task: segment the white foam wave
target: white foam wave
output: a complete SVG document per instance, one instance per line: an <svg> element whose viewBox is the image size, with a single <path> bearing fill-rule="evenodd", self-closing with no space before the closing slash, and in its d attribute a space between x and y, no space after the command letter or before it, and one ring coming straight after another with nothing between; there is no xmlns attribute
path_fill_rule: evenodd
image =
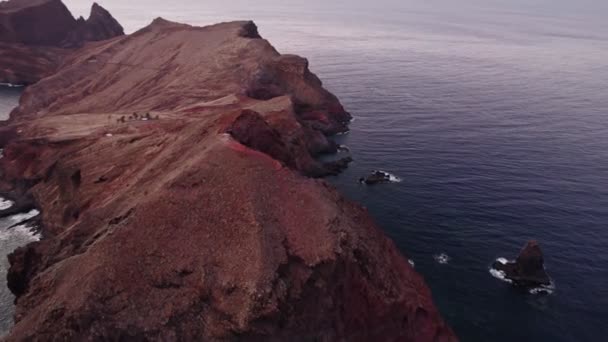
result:
<svg viewBox="0 0 608 342"><path fill-rule="evenodd" d="M13 87L23 87L24 85L15 84L9 83L0 83L0 86Z"/></svg>
<svg viewBox="0 0 608 342"><path fill-rule="evenodd" d="M21 223L22 222L30 219L40 214L39 210L33 209L32 210L26 213L22 213L18 214L8 217L8 220L13 224Z"/></svg>
<svg viewBox="0 0 608 342"><path fill-rule="evenodd" d="M10 208L14 203L12 201L5 199L1 197L0 198L0 210L4 210Z"/></svg>
<svg viewBox="0 0 608 342"><path fill-rule="evenodd" d="M440 264L446 264L449 262L450 258L447 254L443 253L435 255L432 257Z"/></svg>
<svg viewBox="0 0 608 342"><path fill-rule="evenodd" d="M409 259L408 258L408 263L413 267L415 267L415 262L413 260Z"/></svg>
<svg viewBox="0 0 608 342"><path fill-rule="evenodd" d="M390 176L389 174L389 178L391 182L402 182L402 179L396 176L391 174Z"/></svg>
<svg viewBox="0 0 608 342"><path fill-rule="evenodd" d="M492 268L490 268L489 271L492 276L500 280L504 281L508 283L512 283L512 280L507 278L505 272L503 271ZM497 262L504 265L508 263L508 259L501 257L496 259L496 263Z"/></svg>
<svg viewBox="0 0 608 342"><path fill-rule="evenodd" d="M398 183L402 182L402 179L399 177L389 172L382 170L373 170L374 174L376 172L380 172L386 175L388 175L389 179L389 181L394 183Z"/></svg>
<svg viewBox="0 0 608 342"><path fill-rule="evenodd" d="M0 230L0 241L6 241L12 239L26 240L30 242L35 241L40 241L41 235L36 233L32 227L25 225L19 225L12 228Z"/></svg>
<svg viewBox="0 0 608 342"><path fill-rule="evenodd" d="M534 295L541 294L545 295L546 294L551 294L554 292L555 288L554 284L552 283L548 285L542 285L538 287L532 288L528 290L529 293Z"/></svg>
<svg viewBox="0 0 608 342"><path fill-rule="evenodd" d="M350 148L346 145L339 145L338 148L339 151L350 152Z"/></svg>
<svg viewBox="0 0 608 342"><path fill-rule="evenodd" d="M502 258L497 258L496 261L504 265L508 263L509 261L505 258L504 258L500 257Z"/></svg>
<svg viewBox="0 0 608 342"><path fill-rule="evenodd" d="M504 281L508 283L512 283L512 280L506 278L506 274L503 271L492 268L490 268L489 271L492 276L500 280Z"/></svg>
<svg viewBox="0 0 608 342"><path fill-rule="evenodd" d="M350 133L350 130L347 131L343 132L340 132L335 135L345 135Z"/></svg>

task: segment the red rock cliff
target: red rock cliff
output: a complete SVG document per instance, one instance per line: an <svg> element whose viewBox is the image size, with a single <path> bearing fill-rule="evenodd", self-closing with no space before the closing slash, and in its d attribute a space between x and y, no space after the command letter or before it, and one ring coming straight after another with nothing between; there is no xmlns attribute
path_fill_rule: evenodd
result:
<svg viewBox="0 0 608 342"><path fill-rule="evenodd" d="M281 55L261 37L252 22L232 22L201 28L158 20L134 34L79 50L56 74L28 88L4 133L4 157L0 161L4 185L27 189L41 207L45 238L15 251L10 257L9 286L17 296L16 324L6 340L46 339L238 340L456 341L432 303L430 290L360 205L347 200L325 181L302 176L329 173L333 167L316 162L314 155L333 146L324 135L343 130L349 117L336 97L323 88L302 57Z"/></svg>

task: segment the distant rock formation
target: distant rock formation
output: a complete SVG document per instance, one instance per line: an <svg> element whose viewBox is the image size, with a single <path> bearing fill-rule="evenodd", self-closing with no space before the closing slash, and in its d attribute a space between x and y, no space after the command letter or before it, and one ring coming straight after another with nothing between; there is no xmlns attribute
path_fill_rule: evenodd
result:
<svg viewBox="0 0 608 342"><path fill-rule="evenodd" d="M515 262L504 262L498 261L494 262L493 267L495 269L504 272L505 278L511 280L515 285L527 287L534 287L542 285L551 285L551 280L544 268L544 260L542 252L539 245L536 241L529 241L521 251Z"/></svg>
<svg viewBox="0 0 608 342"><path fill-rule="evenodd" d="M75 29L76 25L76 21L67 8L60 0L12 0L0 3L0 41L7 43L18 43L26 45L39 46L51 46L58 47L71 31Z"/></svg>
<svg viewBox="0 0 608 342"><path fill-rule="evenodd" d="M80 47L84 42L104 40L125 34L122 26L104 9L96 3L93 4L89 18L86 20L82 17L75 19L61 0L12 0L0 3L0 42L9 43L18 43L31 46Z"/></svg>
<svg viewBox="0 0 608 342"><path fill-rule="evenodd" d="M63 47L81 47L85 42L100 41L123 35L124 33L122 26L115 20L109 12L96 3L95 2L92 6L89 18L85 20L83 17L79 17L76 21L75 28L67 34L66 38L59 44Z"/></svg>
<svg viewBox="0 0 608 342"><path fill-rule="evenodd" d="M46 76L50 75L66 58L73 51L70 49L81 47L87 42L100 41L124 35L122 26L104 9L95 3L92 7L90 16L87 20L83 18L75 19L65 5L59 0L11 0L4 2L0 2L0 82L6 82L16 84L31 84Z"/></svg>
<svg viewBox="0 0 608 342"><path fill-rule="evenodd" d="M40 211L44 239L16 250L9 257L8 285L17 297L15 323L6 341L40 340L275 341L309 340L330 341L457 341L434 306L429 288L360 205L347 200L325 181L306 177L336 172L347 163L323 164L313 157L337 147L326 135L346 130L350 115L309 69L305 58L280 55L258 32L253 22L232 22L199 28L158 19L132 35L82 47L70 56L70 66L60 67L56 74L26 88L19 105L1 133L0 187L34 199ZM141 120L141 113L151 113L157 120Z"/></svg>

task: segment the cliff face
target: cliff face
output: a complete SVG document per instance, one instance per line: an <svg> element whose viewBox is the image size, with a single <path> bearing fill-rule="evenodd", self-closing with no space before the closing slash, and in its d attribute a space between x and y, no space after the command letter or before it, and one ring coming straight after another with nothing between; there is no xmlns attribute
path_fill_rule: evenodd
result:
<svg viewBox="0 0 608 342"><path fill-rule="evenodd" d="M64 49L51 47L29 46L21 44L4 43L0 41L0 83L9 83L23 85L33 84L42 78L53 73L71 51Z"/></svg>
<svg viewBox="0 0 608 342"><path fill-rule="evenodd" d="M61 46L66 47L77 47L82 46L85 42L100 41L123 35L124 33L122 26L113 18L109 12L96 3L93 3L89 17L86 21L83 17L79 17L75 22L75 26L60 43Z"/></svg>
<svg viewBox="0 0 608 342"><path fill-rule="evenodd" d="M107 11L97 4L93 4L89 18L85 20L81 17L77 20L72 15L65 5L59 0L12 0L0 4L0 41L7 43L18 43L26 45L39 46L69 47L80 46L85 42L105 40L124 34L122 27Z"/></svg>
<svg viewBox="0 0 608 342"><path fill-rule="evenodd" d="M336 165L323 165L313 158L316 153L336 149L325 135L345 130L350 117L336 97L324 89L304 58L280 54L261 37L252 22L232 22L201 28L158 20L134 34L81 49L55 75L27 88L8 126L3 129L4 158L0 159L4 187L28 191L40 206L45 239L16 250L10 257L9 286L17 296L16 323L7 340L45 339L255 340L456 341L431 301L431 294L421 278L371 220L365 209L347 200L324 181L302 176L332 173Z"/></svg>
<svg viewBox="0 0 608 342"><path fill-rule="evenodd" d="M46 76L50 75L61 63L64 58L71 52L71 48L81 47L87 42L100 41L124 35L122 27L107 11L96 4L92 5L91 15L87 20L74 18L61 0L11 0L0 3L0 82L31 84Z"/></svg>
<svg viewBox="0 0 608 342"><path fill-rule="evenodd" d="M76 22L67 8L60 0L12 0L0 4L0 41L8 43L18 43L29 45L57 46L64 40L68 33L75 28Z"/></svg>

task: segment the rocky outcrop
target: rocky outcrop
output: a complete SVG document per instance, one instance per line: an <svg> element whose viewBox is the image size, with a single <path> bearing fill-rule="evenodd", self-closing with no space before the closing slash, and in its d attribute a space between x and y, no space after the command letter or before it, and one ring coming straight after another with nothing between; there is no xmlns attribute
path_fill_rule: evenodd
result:
<svg viewBox="0 0 608 342"><path fill-rule="evenodd" d="M285 136L280 132L285 132L281 124L277 125L273 128L259 113L247 109L231 124L227 131L235 139L246 146L269 155L287 166L300 171L307 175L316 177L339 174L353 160L348 156L337 161L321 164L312 157L320 151L331 151L333 144L325 138L323 148L313 147L307 141L308 137L298 122L294 120L291 124L296 125L296 131Z"/></svg>
<svg viewBox="0 0 608 342"><path fill-rule="evenodd" d="M75 28L69 32L64 40L59 44L64 47L81 47L85 42L100 41L123 35L124 33L122 26L115 20L109 12L96 3L95 2L92 6L89 18L85 20L83 17L79 17L76 21Z"/></svg>
<svg viewBox="0 0 608 342"><path fill-rule="evenodd" d="M390 174L386 173L386 172L374 170L372 173L365 177L361 177L359 180L360 183L362 183L370 185L382 183L388 183L391 181Z"/></svg>
<svg viewBox="0 0 608 342"><path fill-rule="evenodd" d="M60 0L13 0L0 3L0 41L7 43L15 43L33 46L58 46L76 26L76 21L67 8Z"/></svg>
<svg viewBox="0 0 608 342"><path fill-rule="evenodd" d="M25 85L32 84L45 77L51 75L71 51L65 49L48 47L30 46L19 44L0 43L0 83L9 83L19 85Z"/></svg>
<svg viewBox="0 0 608 342"><path fill-rule="evenodd" d="M234 340L456 341L433 305L428 287L360 205L347 200L325 181L304 177L325 172L330 168L314 159L315 154L337 149L326 135L344 130L350 117L336 97L324 89L304 58L281 55L259 35L253 22L225 23L201 28L158 20L134 34L83 48L72 56L69 65L26 89L6 131L14 132L10 139L0 139L5 154L0 163L3 184L25 184L41 210L44 239L16 250L10 257L9 286L17 296L15 324L6 340Z"/></svg>
<svg viewBox="0 0 608 342"><path fill-rule="evenodd" d="M122 26L104 9L95 2L92 7L90 16L87 20L83 18L75 19L61 0L11 0L0 3L0 41L6 43L12 43L34 46L70 47L81 46L84 42L105 40L124 34Z"/></svg>
<svg viewBox="0 0 608 342"><path fill-rule="evenodd" d="M493 264L493 268L502 272L504 272L506 279L510 280L517 285L527 287L533 287L551 284L551 280L544 268L544 260L542 252L539 245L536 241L529 241L524 247L517 258L514 262L503 262L497 261Z"/></svg>
<svg viewBox="0 0 608 342"><path fill-rule="evenodd" d="M16 84L32 84L44 77L51 75L74 49L82 46L87 42L100 41L120 36L124 34L122 27L107 11L95 3L92 8L90 17L86 20L82 17L77 20L60 0L12 0L0 3L0 82L6 82Z"/></svg>

